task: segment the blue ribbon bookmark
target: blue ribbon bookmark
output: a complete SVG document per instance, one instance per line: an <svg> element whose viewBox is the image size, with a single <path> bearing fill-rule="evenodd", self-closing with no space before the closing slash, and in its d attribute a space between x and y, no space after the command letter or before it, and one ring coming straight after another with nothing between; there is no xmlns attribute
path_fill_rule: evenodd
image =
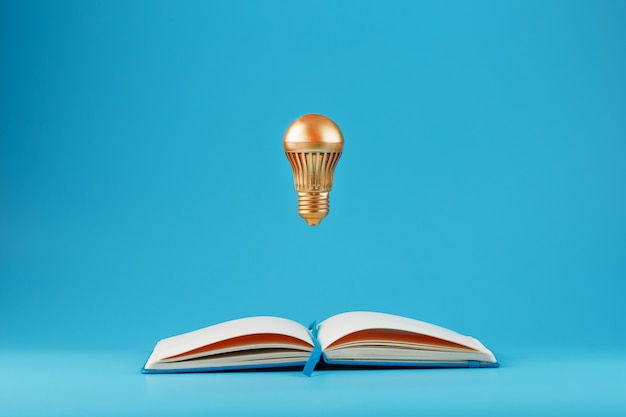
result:
<svg viewBox="0 0 626 417"><path fill-rule="evenodd" d="M302 373L307 376L310 377L316 365L319 361L322 353L322 350L317 338L318 332L318 326L315 320L309 327L314 345L314 348L309 357L303 369Z"/></svg>

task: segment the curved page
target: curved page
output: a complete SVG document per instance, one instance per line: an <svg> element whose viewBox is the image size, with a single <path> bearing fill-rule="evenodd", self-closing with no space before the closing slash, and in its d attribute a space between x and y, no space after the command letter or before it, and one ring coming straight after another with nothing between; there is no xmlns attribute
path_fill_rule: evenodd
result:
<svg viewBox="0 0 626 417"><path fill-rule="evenodd" d="M152 364L164 359L178 356L200 350L204 347L231 339L243 337L242 341L246 340L245 336L259 334L276 334L289 336L303 342L313 349L313 344L308 329L304 326L294 321L278 317L263 316L238 319L218 324L180 335L164 339L158 342L146 365L147 369Z"/></svg>
<svg viewBox="0 0 626 417"><path fill-rule="evenodd" d="M374 329L381 329L396 330L434 337L473 349L479 352L487 353L490 359L496 361L492 353L476 339L436 325L405 317L383 313L373 312L348 312L333 316L320 323L318 331L318 339L322 349L325 350L336 341L345 336L357 332Z"/></svg>

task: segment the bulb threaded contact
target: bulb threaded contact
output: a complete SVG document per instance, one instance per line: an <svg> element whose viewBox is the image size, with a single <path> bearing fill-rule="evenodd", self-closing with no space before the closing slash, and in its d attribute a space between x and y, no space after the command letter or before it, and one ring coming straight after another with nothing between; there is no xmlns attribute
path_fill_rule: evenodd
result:
<svg viewBox="0 0 626 417"><path fill-rule="evenodd" d="M309 226L316 226L320 224L321 220L327 216L329 212L329 192L298 192L298 212L301 217L303 217Z"/></svg>

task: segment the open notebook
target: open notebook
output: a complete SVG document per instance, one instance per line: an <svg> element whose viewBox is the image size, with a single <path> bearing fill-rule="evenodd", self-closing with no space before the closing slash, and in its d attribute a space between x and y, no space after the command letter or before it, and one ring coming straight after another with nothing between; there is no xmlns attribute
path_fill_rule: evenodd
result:
<svg viewBox="0 0 626 417"><path fill-rule="evenodd" d="M279 317L263 316L244 318L221 323L159 341L141 372L148 373L199 372L265 368L302 367L305 374L309 375L320 361L330 365L347 365L399 367L497 367L498 363L492 353L476 339L433 324L405 317L383 313L362 311L338 314L308 328L294 321Z"/></svg>

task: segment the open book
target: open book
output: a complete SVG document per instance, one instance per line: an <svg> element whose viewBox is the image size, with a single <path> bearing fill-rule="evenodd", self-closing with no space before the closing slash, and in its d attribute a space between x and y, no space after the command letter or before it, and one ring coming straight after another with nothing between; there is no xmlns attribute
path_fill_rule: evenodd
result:
<svg viewBox="0 0 626 417"><path fill-rule="evenodd" d="M497 367L498 363L492 353L476 339L433 324L395 315L373 312L348 312L333 316L308 328L294 321L282 318L265 316L243 318L225 322L162 340L158 342L142 371L146 373L197 372L301 366L309 376L318 362L333 365L343 365L417 367Z"/></svg>

